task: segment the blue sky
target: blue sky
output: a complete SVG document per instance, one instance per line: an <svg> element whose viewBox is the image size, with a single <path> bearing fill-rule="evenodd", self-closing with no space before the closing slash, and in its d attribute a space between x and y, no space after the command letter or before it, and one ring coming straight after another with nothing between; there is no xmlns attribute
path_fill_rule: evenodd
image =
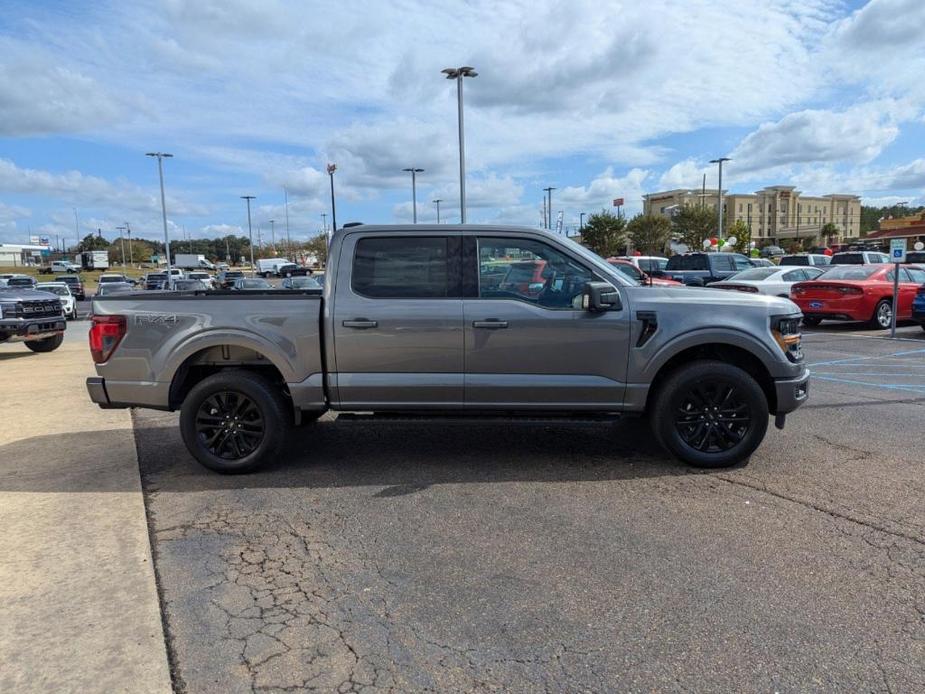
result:
<svg viewBox="0 0 925 694"><path fill-rule="evenodd" d="M555 186L553 211L562 210L566 226L624 196L629 214L639 211L642 193L699 185L703 171L715 186L711 157L732 156L724 172L724 188L747 193L769 184L793 184L810 194L857 193L869 204L925 200L925 40L925 4L919 0L874 0L868 3L827 0L686 0L447 2L304 2L225 0L95 3L6 0L0 18L0 242L26 241L30 232L74 240L76 208L82 235L99 228L111 239L126 220L138 236L159 236L160 214L155 163L143 154L154 149L175 154L166 165L169 227L173 237L236 234L247 226L242 194L256 194L253 221L268 233L269 219L284 220L283 189L289 190L291 233L302 240L318 233L329 204L325 163L337 162L338 221L403 222L411 219L410 182L402 167L424 167L418 181L418 219L430 222L439 196L445 222L458 220L455 89L439 72L444 66L474 65L480 74L465 84L469 218L471 222L539 224L543 187Z"/></svg>

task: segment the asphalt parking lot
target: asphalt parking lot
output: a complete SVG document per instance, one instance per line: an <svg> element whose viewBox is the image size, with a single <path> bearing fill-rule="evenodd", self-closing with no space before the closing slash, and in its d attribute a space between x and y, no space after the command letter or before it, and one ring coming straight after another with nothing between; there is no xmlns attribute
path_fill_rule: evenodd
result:
<svg viewBox="0 0 925 694"><path fill-rule="evenodd" d="M919 432L925 430L925 333L915 325L901 329L902 341L889 341L847 326L825 326L806 335L807 359L816 373L810 403L790 418L783 432L773 430L747 467L706 474L667 460L637 419L615 424L456 424L328 419L299 432L286 456L262 473L237 477L215 476L196 465L181 444L174 414L135 411L135 431L175 685L179 691L569 691L925 691L925 493Z"/></svg>

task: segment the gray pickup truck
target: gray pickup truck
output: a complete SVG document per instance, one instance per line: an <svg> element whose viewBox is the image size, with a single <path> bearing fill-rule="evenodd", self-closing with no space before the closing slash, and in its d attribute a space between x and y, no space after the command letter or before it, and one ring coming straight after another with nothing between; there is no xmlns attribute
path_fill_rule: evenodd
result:
<svg viewBox="0 0 925 694"><path fill-rule="evenodd" d="M90 341L98 376L87 379L90 398L104 408L142 407L180 411L180 430L190 453L205 466L224 473L250 470L282 452L289 427L312 422L328 410L394 415L541 417L609 418L629 414L648 415L656 439L678 459L697 466L720 467L745 461L762 441L772 414L778 425L807 398L809 374L802 361L799 310L790 300L715 290L640 286L574 241L537 229L470 225L354 226L334 232L324 290L243 292L137 293L95 299Z"/></svg>
<svg viewBox="0 0 925 694"><path fill-rule="evenodd" d="M61 345L66 327L66 319L61 301L57 295L47 292L15 287L0 287L0 342L24 342L27 347L35 352L51 352Z"/></svg>

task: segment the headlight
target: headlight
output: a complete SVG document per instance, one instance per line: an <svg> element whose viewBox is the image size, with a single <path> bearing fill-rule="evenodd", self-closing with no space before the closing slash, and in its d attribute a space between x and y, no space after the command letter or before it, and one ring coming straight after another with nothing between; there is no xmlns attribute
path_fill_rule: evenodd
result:
<svg viewBox="0 0 925 694"><path fill-rule="evenodd" d="M801 341L802 337L800 327L802 318L791 316L776 316L771 318L771 330L776 342L790 361L796 363L803 360Z"/></svg>
<svg viewBox="0 0 925 694"><path fill-rule="evenodd" d="M0 302L0 318L9 318L16 317L17 313L17 304L14 302Z"/></svg>

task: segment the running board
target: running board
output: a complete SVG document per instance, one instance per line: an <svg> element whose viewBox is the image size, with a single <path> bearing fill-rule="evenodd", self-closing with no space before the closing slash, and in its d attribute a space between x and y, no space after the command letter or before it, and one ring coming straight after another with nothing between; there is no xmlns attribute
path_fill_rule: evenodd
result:
<svg viewBox="0 0 925 694"><path fill-rule="evenodd" d="M470 423L474 422L495 423L504 423L559 424L615 422L622 418L619 413L589 414L580 413L557 415L553 414L493 413L461 413L457 412L437 413L363 412L337 412L337 420L369 422L373 421L394 422L439 421L443 423Z"/></svg>

